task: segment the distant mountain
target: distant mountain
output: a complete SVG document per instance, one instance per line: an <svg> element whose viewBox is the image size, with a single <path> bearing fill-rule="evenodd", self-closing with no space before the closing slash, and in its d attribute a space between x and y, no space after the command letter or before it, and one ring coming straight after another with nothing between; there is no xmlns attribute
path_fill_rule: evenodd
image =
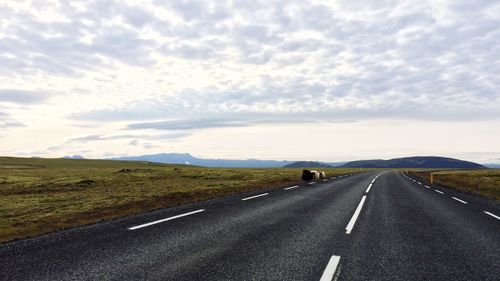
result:
<svg viewBox="0 0 500 281"><path fill-rule="evenodd" d="M496 163L488 163L486 164L481 164L484 166L488 168L493 168L498 169L500 168L500 164Z"/></svg>
<svg viewBox="0 0 500 281"><path fill-rule="evenodd" d="M349 162L323 162L333 167L339 167Z"/></svg>
<svg viewBox="0 0 500 281"><path fill-rule="evenodd" d="M240 160L218 159L204 159L195 157L188 153L162 153L158 154L137 156L114 158L112 160L141 161L175 164L184 164L209 167L230 167L253 168L261 168L282 167L293 162L294 161L264 160L252 159Z"/></svg>
<svg viewBox="0 0 500 281"><path fill-rule="evenodd" d="M80 155L66 155L68 156L64 156L61 158L68 159L84 159L84 157Z"/></svg>
<svg viewBox="0 0 500 281"><path fill-rule="evenodd" d="M418 156L414 157L410 157L398 158L387 160L375 159L377 160L363 160L349 162L339 167L346 168L462 168L467 169L476 168L485 168L485 166L472 162L451 158L431 156Z"/></svg>
<svg viewBox="0 0 500 281"><path fill-rule="evenodd" d="M313 168L318 167L316 168L323 167L334 167L330 165L329 164L320 162L312 161L298 161L282 166L285 168Z"/></svg>

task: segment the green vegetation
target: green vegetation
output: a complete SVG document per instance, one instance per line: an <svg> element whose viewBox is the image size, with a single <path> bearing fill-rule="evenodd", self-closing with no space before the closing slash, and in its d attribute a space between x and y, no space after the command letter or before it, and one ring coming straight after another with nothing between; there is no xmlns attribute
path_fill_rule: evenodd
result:
<svg viewBox="0 0 500 281"><path fill-rule="evenodd" d="M61 229L161 208L173 206L242 192L270 187L297 183L300 179L301 169L286 169L282 168L268 169L244 169L206 168L183 165L164 165L155 163L97 160L22 158L0 157L0 241L4 241L47 233ZM359 169L323 169L329 175L350 173Z"/></svg>
<svg viewBox="0 0 500 281"><path fill-rule="evenodd" d="M455 170L439 171L433 172L434 178L434 183L447 187L474 194L493 199L500 200L500 169L480 169L478 170ZM431 171L410 172L410 173L430 181L430 175Z"/></svg>

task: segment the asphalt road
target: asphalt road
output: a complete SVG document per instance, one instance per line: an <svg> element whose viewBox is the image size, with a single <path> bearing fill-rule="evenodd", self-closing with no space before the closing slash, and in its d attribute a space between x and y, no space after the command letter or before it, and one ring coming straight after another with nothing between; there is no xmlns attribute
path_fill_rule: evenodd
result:
<svg viewBox="0 0 500 281"><path fill-rule="evenodd" d="M227 197L77 228L35 238L0 244L0 280L330 280L500 280L500 203L415 181L398 172L370 172L331 179L306 186L273 189Z"/></svg>

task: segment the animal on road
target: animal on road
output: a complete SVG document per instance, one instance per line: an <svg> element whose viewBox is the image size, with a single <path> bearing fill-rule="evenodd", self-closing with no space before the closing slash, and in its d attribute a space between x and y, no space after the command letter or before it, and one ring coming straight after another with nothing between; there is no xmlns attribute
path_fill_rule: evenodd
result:
<svg viewBox="0 0 500 281"><path fill-rule="evenodd" d="M326 177L326 175L324 171L320 171L319 174L319 179L325 179Z"/></svg>
<svg viewBox="0 0 500 281"><path fill-rule="evenodd" d="M305 183L305 184L310 181L317 180L319 179L319 172L312 170L308 170L304 169L302 175L302 179Z"/></svg>

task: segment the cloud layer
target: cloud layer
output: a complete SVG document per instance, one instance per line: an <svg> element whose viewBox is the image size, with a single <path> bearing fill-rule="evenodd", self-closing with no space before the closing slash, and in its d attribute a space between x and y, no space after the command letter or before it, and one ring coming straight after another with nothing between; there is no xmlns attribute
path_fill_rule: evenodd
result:
<svg viewBox="0 0 500 281"><path fill-rule="evenodd" d="M38 127L34 113L46 119L45 124L73 123L79 125L67 129L64 139L72 139L74 143L116 141L120 139L108 136L130 135L127 141L133 145L138 131L145 130L144 136L158 130L190 135L200 130L302 124L311 125L376 120L409 120L413 122L500 122L500 38L500 2L484 0L478 1L456 0L416 1L379 0L375 1L198 1L194 0L172 1L145 0L141 1L3 1L0 5L0 94L1 127L27 131Z"/></svg>

